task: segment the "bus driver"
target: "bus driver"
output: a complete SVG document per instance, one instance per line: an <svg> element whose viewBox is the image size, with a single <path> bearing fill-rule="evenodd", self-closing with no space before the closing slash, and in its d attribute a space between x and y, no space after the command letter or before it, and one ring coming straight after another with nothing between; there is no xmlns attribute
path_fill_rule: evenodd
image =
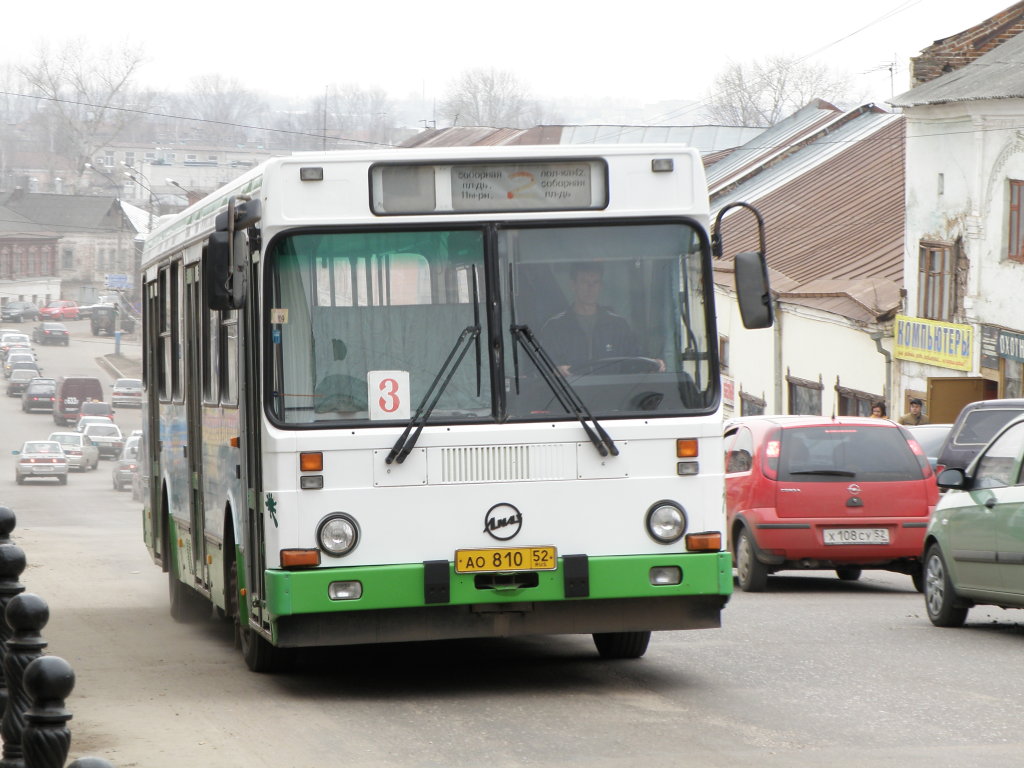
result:
<svg viewBox="0 0 1024 768"><path fill-rule="evenodd" d="M563 375L579 374L593 367L597 361L613 358L637 358L640 353L636 336L626 319L598 303L603 281L603 269L601 263L575 263L571 271L572 303L569 309L549 319L541 329L540 337L549 353ZM664 362L658 359L658 368L664 371Z"/></svg>

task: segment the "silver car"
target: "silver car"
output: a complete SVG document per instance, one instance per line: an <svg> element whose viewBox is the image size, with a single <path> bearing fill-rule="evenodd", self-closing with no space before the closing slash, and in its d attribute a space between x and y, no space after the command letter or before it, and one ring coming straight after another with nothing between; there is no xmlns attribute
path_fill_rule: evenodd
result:
<svg viewBox="0 0 1024 768"><path fill-rule="evenodd" d="M83 472L90 469L96 469L99 461L99 450L94 442L81 433L64 431L65 432L52 432L47 439L60 443L68 460L69 467Z"/></svg>
<svg viewBox="0 0 1024 768"><path fill-rule="evenodd" d="M117 425L111 424L88 424L81 434L90 439L98 448L100 457L107 457L115 459L119 456L123 448L124 440L122 433Z"/></svg>
<svg viewBox="0 0 1024 768"><path fill-rule="evenodd" d="M42 477L52 477L57 479L60 484L66 484L68 476L68 461L59 442L49 441L26 441L20 451L16 450L11 452L17 457L15 469L15 479L17 484L22 485L27 478Z"/></svg>

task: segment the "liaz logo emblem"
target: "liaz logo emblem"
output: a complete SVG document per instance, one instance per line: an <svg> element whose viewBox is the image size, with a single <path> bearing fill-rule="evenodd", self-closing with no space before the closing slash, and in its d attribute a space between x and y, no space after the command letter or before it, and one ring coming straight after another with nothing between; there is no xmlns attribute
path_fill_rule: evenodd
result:
<svg viewBox="0 0 1024 768"><path fill-rule="evenodd" d="M510 540L520 533L522 525L522 514L517 508L510 504L503 503L495 505L489 509L485 516L484 532L496 539L502 541Z"/></svg>

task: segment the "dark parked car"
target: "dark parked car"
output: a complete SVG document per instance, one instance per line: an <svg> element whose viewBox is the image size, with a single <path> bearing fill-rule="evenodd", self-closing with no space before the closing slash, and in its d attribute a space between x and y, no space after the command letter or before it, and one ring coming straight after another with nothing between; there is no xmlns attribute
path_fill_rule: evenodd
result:
<svg viewBox="0 0 1024 768"><path fill-rule="evenodd" d="M56 388L56 380L51 378L33 378L29 382L22 396L22 412L29 412L35 410L43 410L52 412Z"/></svg>
<svg viewBox="0 0 1024 768"><path fill-rule="evenodd" d="M44 322L34 327L32 334L32 342L40 344L60 344L65 346L69 345L70 334L67 328L63 323L55 322Z"/></svg>
<svg viewBox="0 0 1024 768"><path fill-rule="evenodd" d="M956 420L938 456L937 471L950 467L966 469L981 450L1003 426L1024 413L1024 399L993 399L974 402L964 406Z"/></svg>
<svg viewBox="0 0 1024 768"><path fill-rule="evenodd" d="M38 307L30 302L18 301L11 301L0 307L0 320L16 322L33 321L39 317L39 311Z"/></svg>
<svg viewBox="0 0 1024 768"><path fill-rule="evenodd" d="M20 369L12 372L7 385L6 393L8 397L20 397L25 391L30 381L37 377L34 371Z"/></svg>
<svg viewBox="0 0 1024 768"><path fill-rule="evenodd" d="M725 465L727 521L739 586L745 591L763 591L769 574L780 570L799 569L834 570L842 580L858 580L863 569L889 570L910 575L919 591L922 587L921 557L925 530L939 495L934 474L923 451L907 430L889 420L848 417L766 416L738 418L725 425Z"/></svg>

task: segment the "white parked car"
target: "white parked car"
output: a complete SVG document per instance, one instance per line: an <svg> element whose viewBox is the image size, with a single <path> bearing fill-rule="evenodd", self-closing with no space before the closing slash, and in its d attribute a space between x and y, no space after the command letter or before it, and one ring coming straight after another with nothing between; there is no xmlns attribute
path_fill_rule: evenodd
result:
<svg viewBox="0 0 1024 768"><path fill-rule="evenodd" d="M93 441L81 433L64 431L66 432L52 432L47 439L60 443L68 460L69 467L83 472L89 469L96 469L99 461L99 449Z"/></svg>
<svg viewBox="0 0 1024 768"><path fill-rule="evenodd" d="M85 426L82 434L96 444L100 457L118 458L124 446L124 439L119 427L112 423L96 423Z"/></svg>

